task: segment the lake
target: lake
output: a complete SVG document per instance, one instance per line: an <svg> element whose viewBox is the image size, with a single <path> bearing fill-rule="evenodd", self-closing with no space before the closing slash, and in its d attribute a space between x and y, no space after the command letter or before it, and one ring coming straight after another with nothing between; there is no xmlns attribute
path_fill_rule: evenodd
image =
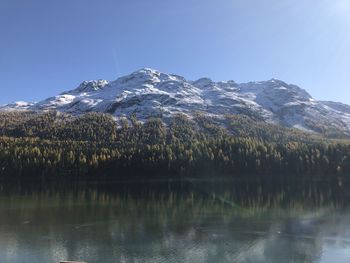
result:
<svg viewBox="0 0 350 263"><path fill-rule="evenodd" d="M95 182L54 182L0 183L0 262L22 263L57 262L64 260L83 260L89 263L126 262L308 262L350 262L350 211L348 207L350 188L344 182L281 182L277 180L273 182L187 179L179 180L134 180Z"/></svg>

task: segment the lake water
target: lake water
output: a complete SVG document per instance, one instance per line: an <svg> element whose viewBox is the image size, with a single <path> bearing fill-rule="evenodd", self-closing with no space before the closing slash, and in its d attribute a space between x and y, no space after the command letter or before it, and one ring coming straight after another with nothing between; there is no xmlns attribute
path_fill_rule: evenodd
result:
<svg viewBox="0 0 350 263"><path fill-rule="evenodd" d="M350 210L347 209L349 196L344 184L327 182L265 183L249 182L184 180L180 181L164 181L154 180L150 182L140 181L107 182L101 183L52 183L0 184L0 263L22 263L59 262L63 260L83 260L89 263L128 262L297 262L350 262Z"/></svg>

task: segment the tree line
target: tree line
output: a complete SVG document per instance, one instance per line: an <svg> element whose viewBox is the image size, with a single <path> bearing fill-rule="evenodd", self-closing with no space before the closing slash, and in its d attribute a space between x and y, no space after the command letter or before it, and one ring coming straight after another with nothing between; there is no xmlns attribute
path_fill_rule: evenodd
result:
<svg viewBox="0 0 350 263"><path fill-rule="evenodd" d="M345 141L334 141L299 131L265 123L241 116L227 116L225 124L220 124L212 119L198 113L192 120L181 114L167 119L166 124L161 119L153 118L141 123L134 115L116 121L112 116L106 114L90 113L76 117L56 112L37 113L29 112L0 113L0 177L70 177L103 176L118 177L134 175L214 176L223 175L238 177L251 175L265 177L273 175L318 178L323 177L346 176L350 171L350 145Z"/></svg>

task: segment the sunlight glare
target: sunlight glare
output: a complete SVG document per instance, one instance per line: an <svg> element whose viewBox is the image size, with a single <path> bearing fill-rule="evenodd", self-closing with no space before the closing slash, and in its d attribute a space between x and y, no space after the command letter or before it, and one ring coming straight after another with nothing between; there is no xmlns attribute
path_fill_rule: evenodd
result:
<svg viewBox="0 0 350 263"><path fill-rule="evenodd" d="M350 11L350 1L348 0L332 0L331 2L333 5L333 10L335 15L341 17L339 18L344 19L350 23L349 15Z"/></svg>

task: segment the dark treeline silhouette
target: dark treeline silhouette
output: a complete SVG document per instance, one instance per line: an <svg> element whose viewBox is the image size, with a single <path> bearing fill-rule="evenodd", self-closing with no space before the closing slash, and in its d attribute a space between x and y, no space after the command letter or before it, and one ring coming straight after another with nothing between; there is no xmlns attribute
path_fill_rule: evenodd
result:
<svg viewBox="0 0 350 263"><path fill-rule="evenodd" d="M131 174L184 175L213 176L220 174L236 177L251 175L266 177L277 175L314 178L337 177L350 173L350 146L348 142L324 139L315 135L262 122L241 116L226 116L225 127L221 126L213 120L198 113L192 121L181 114L167 120L167 126L158 118L150 119L143 123L139 122L134 115L116 122L111 115L90 113L76 117L56 112L37 113L29 112L0 113L0 176L5 177L42 177L49 178L59 176L104 176L119 177Z"/></svg>

